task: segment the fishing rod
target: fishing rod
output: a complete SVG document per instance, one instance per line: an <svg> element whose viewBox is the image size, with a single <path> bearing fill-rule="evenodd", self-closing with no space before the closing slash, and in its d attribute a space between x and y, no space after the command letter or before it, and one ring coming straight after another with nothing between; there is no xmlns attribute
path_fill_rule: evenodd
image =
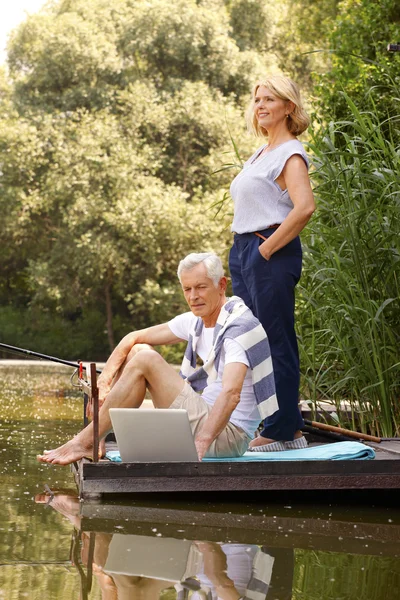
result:
<svg viewBox="0 0 400 600"><path fill-rule="evenodd" d="M326 424L324 423L304 419L305 426L305 430L313 433L315 429L322 430L321 433L324 432L329 436L335 436L337 440L344 437L357 439L379 443L382 441L388 441L396 438L383 438L366 434L343 428Z"/></svg>
<svg viewBox="0 0 400 600"><path fill-rule="evenodd" d="M27 349L20 348L5 344L0 343L0 348L3 348L8 351L27 355L37 357L41 359L52 361L79 369L82 363L76 363L68 361L55 357L31 351ZM82 364L82 368L87 370L89 369ZM96 370L97 373L101 373L101 370L97 369Z"/></svg>

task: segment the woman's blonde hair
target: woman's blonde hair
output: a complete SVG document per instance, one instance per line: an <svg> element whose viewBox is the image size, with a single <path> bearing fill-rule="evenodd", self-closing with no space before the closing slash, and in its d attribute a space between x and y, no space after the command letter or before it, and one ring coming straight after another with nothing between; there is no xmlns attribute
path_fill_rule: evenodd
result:
<svg viewBox="0 0 400 600"><path fill-rule="evenodd" d="M260 86L266 87L275 95L281 99L287 101L291 101L294 105L293 111L288 115L287 122L288 129L293 135L297 136L304 132L308 127L310 123L310 119L303 107L298 85L288 77L281 75L272 75L263 80L258 81L253 88L252 97L246 115L246 120L249 131L260 137L267 137L268 135L265 129L260 126L256 117L255 110L255 97Z"/></svg>

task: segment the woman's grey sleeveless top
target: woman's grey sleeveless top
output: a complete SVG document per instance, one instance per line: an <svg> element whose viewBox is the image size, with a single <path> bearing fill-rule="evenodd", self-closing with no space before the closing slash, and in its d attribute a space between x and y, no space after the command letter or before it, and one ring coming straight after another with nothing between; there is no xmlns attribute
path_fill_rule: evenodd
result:
<svg viewBox="0 0 400 600"><path fill-rule="evenodd" d="M265 229L272 225L281 223L293 208L293 204L287 190L282 190L276 182L288 159L295 154L302 156L308 168L309 164L305 151L301 143L297 139L287 141L272 149L261 157L257 158L265 147L264 145L256 151L244 165L242 170L232 182L230 189L231 195L234 202L234 216L231 228L232 231L240 234L258 231Z"/></svg>

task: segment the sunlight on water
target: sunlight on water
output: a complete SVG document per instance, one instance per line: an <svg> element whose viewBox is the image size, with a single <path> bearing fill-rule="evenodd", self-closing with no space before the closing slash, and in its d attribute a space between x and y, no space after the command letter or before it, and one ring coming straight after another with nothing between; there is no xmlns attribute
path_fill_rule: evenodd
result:
<svg viewBox="0 0 400 600"><path fill-rule="evenodd" d="M2 458L0 469L0 600L53 600L133 600L139 598L146 600L209 600L217 598L236 600L240 597L256 600L389 600L400 597L400 512L398 508L360 506L300 505L292 495L282 503L268 503L266 495L245 503L236 502L232 495L221 504L214 499L150 497L93 504L79 502L70 469L39 464L35 457L45 449L63 443L82 427L82 396L69 382L70 369L62 367L11 367L0 364L0 450ZM46 485L55 493L54 498L45 493Z"/></svg>

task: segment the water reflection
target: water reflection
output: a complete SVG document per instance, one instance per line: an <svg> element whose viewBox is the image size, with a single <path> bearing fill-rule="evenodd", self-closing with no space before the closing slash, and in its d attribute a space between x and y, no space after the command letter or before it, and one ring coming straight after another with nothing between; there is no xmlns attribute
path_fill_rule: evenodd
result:
<svg viewBox="0 0 400 600"><path fill-rule="evenodd" d="M78 431L82 424L82 403L79 394L69 386L69 369L6 367L0 365L0 452L0 600L89 600L138 598L146 600L153 597L165 600L202 599L246 596L251 600L393 600L400 598L400 511L394 500L390 505L368 506L368 491L363 492L364 503L356 506L346 505L347 495L335 506L331 497L305 504L297 493L277 500L266 493L238 499L236 495L207 498L196 496L137 498L104 504L79 503L70 470L38 463L34 457L44 448L59 445ZM52 498L42 492L45 485L60 491ZM119 546L126 549L121 555L113 550ZM63 396L55 392L64 389Z"/></svg>
<svg viewBox="0 0 400 600"><path fill-rule="evenodd" d="M181 537L165 537L154 527L151 535L141 535L125 533L90 532L81 530L82 525L80 505L78 498L70 495L58 494L52 497L42 493L34 498L37 503L48 505L68 519L77 528L73 535L71 558L77 566L81 579L83 597L88 598L92 585L92 577L96 578L100 587L102 600L157 600L168 591L179 600L184 600L189 597L193 600L237 600L242 597L251 600L263 600L268 597L269 587L273 590L271 597L277 600L288 600L292 599L293 549L275 549L248 543L227 543L203 540L192 540ZM81 544L81 562L87 569L86 574L80 567L77 551L78 545L78 532ZM108 521L108 527L115 527L114 521Z"/></svg>
<svg viewBox="0 0 400 600"><path fill-rule="evenodd" d="M157 600L161 598L169 600L237 600L241 598L256 600L384 600L400 597L400 559L392 555L399 549L398 526L393 529L364 524L361 535L345 533L355 523L342 523L340 532L346 537L337 536L324 520L314 527L315 534L306 531L314 526L306 519L301 519L306 526L301 538L288 525L296 527L295 519L289 518L284 531L276 537L265 529L256 532L240 526L243 515L232 515L238 524L236 528L215 527L207 525L216 515L193 510L167 508L150 503L103 505L81 504L76 496L57 494L49 501L49 495L41 494L36 497L36 502L51 506L74 526L71 558L79 573L82 599L123 600ZM373 536L374 532L394 541L390 545L374 544ZM274 517L262 516L264 524L271 529ZM354 553L354 541L358 537L358 543L361 554ZM237 531L241 532L242 542L237 541ZM326 551L332 546L337 551ZM316 534L325 530L325 535Z"/></svg>

